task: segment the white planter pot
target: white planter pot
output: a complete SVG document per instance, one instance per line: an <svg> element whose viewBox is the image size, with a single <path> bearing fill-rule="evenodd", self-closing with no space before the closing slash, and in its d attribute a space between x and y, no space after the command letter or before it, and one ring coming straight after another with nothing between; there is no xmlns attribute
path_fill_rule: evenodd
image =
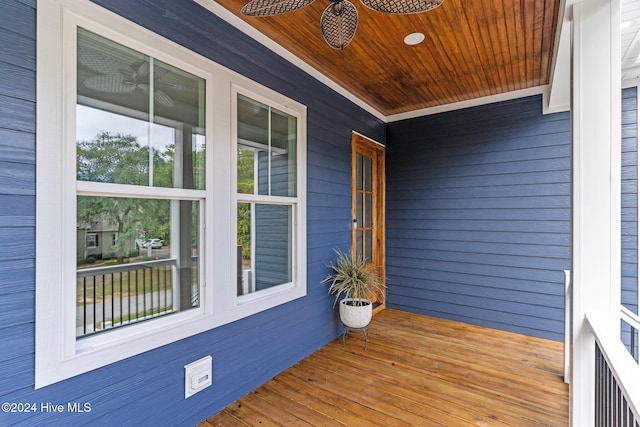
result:
<svg viewBox="0 0 640 427"><path fill-rule="evenodd" d="M363 299L355 300L350 298L346 298L340 301L339 311L342 323L351 328L362 328L366 326L370 323L372 316L372 303L368 300ZM360 301L362 305L348 305L352 301Z"/></svg>

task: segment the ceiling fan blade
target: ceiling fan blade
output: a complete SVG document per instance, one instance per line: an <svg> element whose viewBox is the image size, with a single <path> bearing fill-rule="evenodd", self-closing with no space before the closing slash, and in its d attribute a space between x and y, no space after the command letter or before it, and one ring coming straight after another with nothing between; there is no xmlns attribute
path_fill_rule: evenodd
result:
<svg viewBox="0 0 640 427"><path fill-rule="evenodd" d="M90 89L102 92L113 93L128 93L134 91L136 87L135 84L125 82L120 74L108 74L104 75L99 75L88 78L83 82L84 86Z"/></svg>
<svg viewBox="0 0 640 427"><path fill-rule="evenodd" d="M259 17L277 15L283 13L290 12L305 7L315 0L252 0L241 9L241 13L246 16L255 16Z"/></svg>
<svg viewBox="0 0 640 427"><path fill-rule="evenodd" d="M428 11L434 9L442 4L444 0L361 0L366 7L381 12L393 14L410 14Z"/></svg>
<svg viewBox="0 0 640 427"><path fill-rule="evenodd" d="M120 69L125 69L129 68L128 64L113 57L93 49L82 46L78 46L77 58L78 62L95 72L103 74L117 74Z"/></svg>
<svg viewBox="0 0 640 427"><path fill-rule="evenodd" d="M332 47L336 49L343 49L348 45L355 35L358 23L358 14L354 5L347 0L343 0L338 2L332 2L323 12L320 23L323 36L326 42Z"/></svg>
<svg viewBox="0 0 640 427"><path fill-rule="evenodd" d="M145 60L137 63L131 64L131 69L134 75L143 77L148 79L151 73L151 66L149 62ZM156 63L153 68L153 79L157 80L167 75L171 71L166 68Z"/></svg>
<svg viewBox="0 0 640 427"><path fill-rule="evenodd" d="M154 90L154 99L157 103L166 107L174 107L174 102L171 97L164 92L160 90ZM137 88L141 90L144 94L148 96L150 91L149 85L145 84L137 84Z"/></svg>
<svg viewBox="0 0 640 427"><path fill-rule="evenodd" d="M131 64L131 67L134 72L141 76L149 76L150 72L150 66L149 62L145 60L140 63Z"/></svg>
<svg viewBox="0 0 640 427"><path fill-rule="evenodd" d="M154 97L155 101L162 105L166 107L173 107L174 103L171 97L164 92L159 90L155 90L154 93Z"/></svg>

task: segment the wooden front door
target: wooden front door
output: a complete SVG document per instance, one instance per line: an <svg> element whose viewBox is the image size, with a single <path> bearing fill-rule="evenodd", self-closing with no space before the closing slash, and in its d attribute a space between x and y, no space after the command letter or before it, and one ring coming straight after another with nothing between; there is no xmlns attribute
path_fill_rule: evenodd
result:
<svg viewBox="0 0 640 427"><path fill-rule="evenodd" d="M384 280L384 146L377 143L356 133L352 133L352 248L355 254L364 255L371 268L377 270ZM375 301L374 309L379 310L384 307L384 294Z"/></svg>

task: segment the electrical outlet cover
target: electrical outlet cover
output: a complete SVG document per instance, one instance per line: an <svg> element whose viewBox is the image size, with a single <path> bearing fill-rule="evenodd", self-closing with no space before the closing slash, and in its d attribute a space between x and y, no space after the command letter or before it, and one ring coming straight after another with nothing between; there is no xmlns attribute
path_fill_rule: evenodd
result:
<svg viewBox="0 0 640 427"><path fill-rule="evenodd" d="M185 399L209 386L212 384L212 356L207 356L184 366L185 370Z"/></svg>

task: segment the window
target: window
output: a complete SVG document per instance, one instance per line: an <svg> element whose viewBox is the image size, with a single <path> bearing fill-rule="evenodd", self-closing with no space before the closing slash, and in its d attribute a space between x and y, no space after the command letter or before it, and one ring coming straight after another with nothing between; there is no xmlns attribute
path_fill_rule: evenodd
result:
<svg viewBox="0 0 640 427"><path fill-rule="evenodd" d="M90 234L86 234L86 246L89 248L95 248L99 246L99 235L94 233Z"/></svg>
<svg viewBox="0 0 640 427"><path fill-rule="evenodd" d="M235 157L235 170L236 276L235 301L238 308L256 311L306 294L305 275L306 250L305 189L304 168L306 156L305 147L306 120L304 108L278 94L265 92L255 85L246 84L233 86L232 95L234 124L232 137Z"/></svg>
<svg viewBox="0 0 640 427"><path fill-rule="evenodd" d="M77 299L82 315L76 316L76 336L81 337L198 307L201 283L199 274L200 220L206 197L205 184L205 79L192 74L79 27L77 31L76 136L77 221L79 227L85 224L101 224L105 231L115 230L121 238L117 242L113 233L113 250L99 254L99 263L86 263L84 258L78 258ZM98 234L87 234L88 247L98 246ZM146 248L136 249L136 240L146 240ZM167 249L152 251L161 248L160 241L170 242ZM172 195L167 194L166 188L175 189Z"/></svg>
<svg viewBox="0 0 640 427"><path fill-rule="evenodd" d="M144 29L86 0L52 0L38 3L37 144L36 242L57 242L36 247L36 387L39 388L268 309L306 295L306 107Z"/></svg>
<svg viewBox="0 0 640 427"><path fill-rule="evenodd" d="M297 125L296 117L241 94L237 94L237 185L238 195L237 216L238 256L242 258L239 269L237 295L241 296L287 284L292 281L294 244L293 233L293 220L297 206L296 169Z"/></svg>

